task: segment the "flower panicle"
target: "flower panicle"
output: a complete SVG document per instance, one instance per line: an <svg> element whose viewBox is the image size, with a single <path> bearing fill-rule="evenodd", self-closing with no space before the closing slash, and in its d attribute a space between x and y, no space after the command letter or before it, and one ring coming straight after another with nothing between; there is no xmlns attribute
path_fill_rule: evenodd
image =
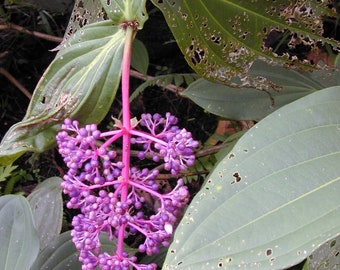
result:
<svg viewBox="0 0 340 270"><path fill-rule="evenodd" d="M80 128L78 121L66 119L61 130L56 136L59 152L68 168L62 183L63 192L70 197L67 204L68 208L80 209L81 213L74 217L72 223L73 229L71 234L76 247L80 253L79 258L83 270L91 270L97 267L107 270L120 269L134 269L146 270L157 269L155 264L144 265L138 263L136 256L131 256L126 252L117 252L112 255L101 251L100 234L104 232L112 239L121 237L120 232L123 227L125 237L137 233L143 235L144 242L139 244L138 251L144 252L148 255L157 254L161 246L169 246L174 229L183 208L188 202L190 194L182 179L177 180L177 185L168 193L160 193L156 178L160 172L156 169L141 168L133 167L129 168L130 175L128 180L129 188L129 193L127 197L122 196L122 171L125 166L111 144L122 138L122 126L117 130L103 133L99 131L96 125L92 124ZM170 171L172 175L177 176L179 172L194 164L194 148L198 147L198 142L193 139L190 132L177 126L178 119L169 113L163 117L159 114L142 114L139 124L144 131L134 126L131 131L131 144L139 149L138 159L144 159L147 154L151 156L154 162L163 162L165 170ZM146 197L146 193L159 203L150 211Z"/></svg>

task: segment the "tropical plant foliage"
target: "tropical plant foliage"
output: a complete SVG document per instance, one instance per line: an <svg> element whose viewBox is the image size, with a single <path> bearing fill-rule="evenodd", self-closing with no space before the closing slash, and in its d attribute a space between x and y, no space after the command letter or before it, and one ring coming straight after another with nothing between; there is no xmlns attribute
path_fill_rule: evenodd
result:
<svg viewBox="0 0 340 270"><path fill-rule="evenodd" d="M340 101L339 74L334 66L327 67L340 47L340 42L324 35L324 18L338 16L334 1L279 1L259 0L255 1L193 0L150 0L162 12L187 62L197 74L179 74L156 77L142 84L131 97L131 100L152 85L164 87L170 83L180 86L184 83L189 85L181 95L192 100L207 111L225 118L237 120L257 120L257 124L246 132L232 148L223 149L214 155L217 164L206 166L210 173L188 207L175 233L172 244L152 261L165 269L247 269L252 267L263 269L285 269L307 259L304 269L314 269L327 266L335 268L339 266L340 200ZM23 120L10 128L0 144L0 181L5 182L16 168L13 162L26 152L42 152L54 146L56 133L65 118L76 118L81 124L98 123L105 117L116 95L119 86L126 33L125 29L132 25L142 31L147 18L146 1L126 0L111 0L107 1L77 0L65 36L55 59L50 65L38 84ZM60 178L51 178L38 185L27 199L19 195L0 196L0 269L52 269L79 268L69 232L61 234L62 210ZM146 48L137 40L132 65L143 74L147 73L148 60ZM322 50L331 52L322 64L311 53ZM104 250L114 250L118 245L103 236ZM200 159L194 170L204 166L204 160ZM125 246L133 254L138 251Z"/></svg>

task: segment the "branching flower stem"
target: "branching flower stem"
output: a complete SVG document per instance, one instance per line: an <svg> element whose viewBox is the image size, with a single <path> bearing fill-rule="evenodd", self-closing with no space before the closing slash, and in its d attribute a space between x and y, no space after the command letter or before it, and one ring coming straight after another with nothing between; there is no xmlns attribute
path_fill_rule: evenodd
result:
<svg viewBox="0 0 340 270"><path fill-rule="evenodd" d="M110 270L118 269L125 270L133 268L140 270L155 270L158 266L154 263L146 265L137 263L138 258L129 254L124 248L124 240L127 236L142 233L145 237L144 242L139 244L138 251L150 255L160 253L160 246L169 246L174 226L179 218L180 210L188 203L190 195L188 189L181 178L177 179L177 184L169 193L163 193L156 181L159 170L136 166L131 161L132 147L139 149L137 159L142 160L149 154L155 163L162 162L165 170L169 171L173 177L177 177L180 171L186 170L188 166L193 166L195 158L194 150L199 144L186 129L181 129L176 125L179 120L168 112L164 117L159 114L143 113L139 122L130 117L129 83L132 45L137 29L136 22L124 22L122 27L126 33L122 60L121 73L122 105L123 109L122 121L115 119L115 130L104 132L99 131L96 124L89 124L81 128L77 120L65 119L61 130L56 137L59 151L69 169L62 183L63 192L71 197L67 204L67 208L80 209L81 213L72 219L72 239L80 253L79 258L83 270L94 270L97 266L101 269ZM112 253L102 251L99 235L103 230L117 239L116 251ZM153 207L146 206L148 195L161 204ZM122 143L121 148L117 152L113 144L118 140ZM147 131L136 130L136 125ZM148 207L150 211L145 212L143 207Z"/></svg>
<svg viewBox="0 0 340 270"><path fill-rule="evenodd" d="M123 137L122 156L122 160L124 167L122 170L121 201L124 202L127 200L129 184L130 170L130 159L131 143L131 139L130 106L129 98L130 78L130 68L132 49L132 44L135 34L135 29L131 26L126 26L126 34L125 43L122 62L122 77L121 81L122 89L122 102L123 112L122 116L123 120ZM118 237L117 250L116 254L118 257L123 258L123 244L124 238L125 226L121 226L118 233Z"/></svg>

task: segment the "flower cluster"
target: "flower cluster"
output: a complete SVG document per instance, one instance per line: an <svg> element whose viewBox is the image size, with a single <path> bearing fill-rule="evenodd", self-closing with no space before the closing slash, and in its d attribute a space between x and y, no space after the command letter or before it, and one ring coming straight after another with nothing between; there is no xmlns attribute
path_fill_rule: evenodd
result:
<svg viewBox="0 0 340 270"><path fill-rule="evenodd" d="M183 207L188 203L189 193L181 178L169 193L162 193L157 183L158 169L152 169L132 167L123 163L120 154L111 146L128 132L122 127L103 133L98 130L96 125L88 125L79 128L79 122L66 119L61 130L56 136L59 151L68 168L62 184L63 191L71 197L66 207L80 209L81 213L74 217L72 223L73 227L72 236L76 247L80 253L79 259L82 264L82 269L90 270L98 267L105 270L122 269L157 269L155 264L146 265L138 264L137 258L124 251L123 244L124 238L137 233L144 235L144 241L138 246L138 251L150 255L158 253L161 245L168 246L173 232L173 228ZM137 130L135 125L129 132L129 137L132 144L139 148L138 158L143 159L148 155L156 162L163 162L165 170L170 171L172 175L177 175L181 171L194 164L194 154L193 149L198 146L198 142L193 139L190 132L176 126L177 118L168 113L165 118L158 115L143 114L139 125L147 131ZM117 249L115 253L111 254L101 251L100 233L106 233L110 240L117 239ZM147 200L151 196L157 207L149 208Z"/></svg>
<svg viewBox="0 0 340 270"><path fill-rule="evenodd" d="M158 114L150 115L152 114L142 114L140 125L146 127L154 139L151 139L143 133L132 141L134 143L143 145L143 150L139 152L139 157L144 158L148 152L152 155L154 161L157 162L162 158L164 162L164 169L171 172L172 175L177 175L180 170L185 170L189 166L193 166L195 158L193 150L198 146L198 142L193 139L191 133L176 126L178 119L169 113L167 113L165 118ZM138 131L134 134L138 135Z"/></svg>

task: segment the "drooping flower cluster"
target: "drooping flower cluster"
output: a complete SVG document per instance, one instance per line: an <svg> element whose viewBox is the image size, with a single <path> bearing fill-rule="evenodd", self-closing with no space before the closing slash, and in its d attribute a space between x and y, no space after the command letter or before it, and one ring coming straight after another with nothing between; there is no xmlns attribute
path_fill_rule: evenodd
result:
<svg viewBox="0 0 340 270"><path fill-rule="evenodd" d="M143 114L139 125L147 131L137 130L135 126L128 131L118 125L118 129L102 133L98 130L96 125L88 125L80 128L78 122L66 118L61 130L57 135L57 142L60 153L68 167L68 171L62 184L63 191L71 197L66 207L80 209L81 213L73 218L73 224L72 236L76 247L80 252L79 259L83 265L82 269L90 270L96 267L107 270L120 269L156 269L156 264L144 265L138 264L136 256L131 256L123 250L123 238L136 233L144 235L144 242L139 246L138 251L150 255L158 253L161 245L168 247L179 212L188 203L189 195L187 187L183 185L183 180L179 179L171 192L163 194L160 190L156 179L159 173L157 169L152 169L132 167L127 168L121 160L120 154L113 149L112 145L128 132L131 138L131 144L139 148L138 158L143 159L149 156L156 162L163 162L165 170L170 171L174 176L194 163L195 158L193 150L199 143L193 139L190 132L177 127L177 118L168 113L163 117L159 115ZM110 254L101 251L101 245L99 236L102 231L106 233L111 240L117 239L117 252ZM156 202L157 208L151 210L147 206L145 193ZM124 179L122 171L128 169L128 179Z"/></svg>

